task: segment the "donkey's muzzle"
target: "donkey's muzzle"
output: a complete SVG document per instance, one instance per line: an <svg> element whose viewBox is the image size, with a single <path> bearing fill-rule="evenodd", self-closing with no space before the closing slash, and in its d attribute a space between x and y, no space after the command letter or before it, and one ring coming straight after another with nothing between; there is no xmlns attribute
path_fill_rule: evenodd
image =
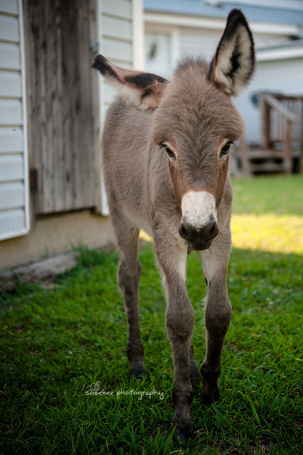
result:
<svg viewBox="0 0 303 455"><path fill-rule="evenodd" d="M185 221L180 223L179 232L180 236L188 242L192 250L204 250L210 247L212 240L217 236L219 232L217 222L213 218L204 226L200 228L195 227Z"/></svg>

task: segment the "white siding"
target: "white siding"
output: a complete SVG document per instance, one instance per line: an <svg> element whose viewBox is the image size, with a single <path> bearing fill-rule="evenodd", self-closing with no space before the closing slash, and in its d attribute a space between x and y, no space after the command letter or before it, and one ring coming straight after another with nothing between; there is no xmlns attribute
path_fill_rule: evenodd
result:
<svg viewBox="0 0 303 455"><path fill-rule="evenodd" d="M257 50L265 47L276 46L277 46L289 43L289 36L280 34L276 34L272 33L271 34L261 33L254 32L253 34L254 36L255 46Z"/></svg>
<svg viewBox="0 0 303 455"><path fill-rule="evenodd" d="M202 55L210 60L213 56L222 34L223 28L220 30L204 29L180 27L180 50L181 56L190 54L195 55ZM256 49L273 45L281 45L289 42L289 37L281 34L267 34L254 32L254 38Z"/></svg>
<svg viewBox="0 0 303 455"><path fill-rule="evenodd" d="M173 27L157 24L147 23L145 27L146 67L149 71L154 72L165 77L170 77L177 60L187 55L198 56L204 57L207 61L211 60L216 50L216 48L222 35L223 29L225 24L222 23L222 29L208 29L180 26ZM273 45L279 45L289 42L289 38L282 34L268 34L267 33L254 33L254 37L256 49ZM152 36L155 45L158 45L158 55L151 60L148 55ZM163 40L166 35L170 41L169 45L171 46L170 54L170 61L161 62L166 56L167 52Z"/></svg>
<svg viewBox="0 0 303 455"><path fill-rule="evenodd" d="M99 3L99 52L114 63L120 66L131 68L133 63L132 46L132 2L129 0L101 0ZM112 99L113 92L110 89L110 97L108 94L108 87L101 78L101 120L104 119L106 111Z"/></svg>
<svg viewBox="0 0 303 455"><path fill-rule="evenodd" d="M192 29L181 27L180 30L180 51L181 57L185 55L195 55L193 56L201 55L208 60L210 60L214 54L222 33L222 31L197 29Z"/></svg>
<svg viewBox="0 0 303 455"><path fill-rule="evenodd" d="M24 65L22 0L0 0L0 240L22 235L28 232L29 228L27 147L25 97L25 70Z"/></svg>
<svg viewBox="0 0 303 455"><path fill-rule="evenodd" d="M98 38L99 48L98 52L117 65L126 68L134 68L135 62L140 61L140 55L138 59L138 52L142 51L138 47L137 41L143 41L143 32L140 36L140 31L143 30L143 22L142 15L143 9L142 4L142 0L98 0ZM116 92L106 84L100 76L100 110L101 126L104 121L108 107L113 100ZM108 210L104 189L102 186L101 201L101 213L107 216ZM133 44L136 40L136 45Z"/></svg>

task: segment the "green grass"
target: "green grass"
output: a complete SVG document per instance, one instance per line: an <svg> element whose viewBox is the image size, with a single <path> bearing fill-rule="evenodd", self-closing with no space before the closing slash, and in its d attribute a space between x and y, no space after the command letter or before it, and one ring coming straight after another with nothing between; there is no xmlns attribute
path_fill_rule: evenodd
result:
<svg viewBox="0 0 303 455"><path fill-rule="evenodd" d="M225 342L220 383L222 401L208 408L202 406L197 392L191 406L191 416L195 431L193 439L181 443L172 435L170 424L173 414L171 395L173 377L172 358L165 328L165 300L150 244L140 251L140 259L143 265L141 288L140 320L148 377L141 381L127 379L128 363L125 353L127 336L123 303L116 282L118 253L81 249L78 265L74 270L58 277L52 286L20 284L14 291L1 296L0 356L1 406L0 411L1 453L10 454L214 454L302 454L303 403L302 396L303 341L302 336L302 255L294 253L270 253L271 238L268 234L268 250L233 248L228 279L229 294L233 305L233 316ZM196 321L193 339L196 361L201 365L205 352L202 298L205 294L205 287L197 254L189 256L188 277L188 292L196 312ZM241 195L235 191L235 213L254 213L257 186L261 184L264 197L269 192L266 210L273 205L273 185L288 187L288 201L302 184L302 178L289 179L257 179L233 182L245 189L246 201L241 208ZM280 215L293 215L286 201L284 210L279 203ZM89 394L97 390L99 395Z"/></svg>
<svg viewBox="0 0 303 455"><path fill-rule="evenodd" d="M281 176L269 177L260 177L252 179L234 180L233 184L234 198L234 208L233 213L238 214L245 214L250 213L256 215L272 213L276 215L288 215L303 216L303 201L302 197L303 191L303 174L299 174L289 177Z"/></svg>
<svg viewBox="0 0 303 455"><path fill-rule="evenodd" d="M236 180L234 183L234 207L231 226L233 235L233 245L242 249L257 249L266 251L290 253L295 252L303 255L303 174L290 177L274 177L270 178L262 177L256 179L244 180Z"/></svg>

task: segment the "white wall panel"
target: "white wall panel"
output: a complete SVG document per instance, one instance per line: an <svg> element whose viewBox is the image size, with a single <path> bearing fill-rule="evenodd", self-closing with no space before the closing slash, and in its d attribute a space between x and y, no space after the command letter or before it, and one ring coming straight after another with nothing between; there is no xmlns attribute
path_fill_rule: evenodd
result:
<svg viewBox="0 0 303 455"><path fill-rule="evenodd" d="M1 71L0 69L0 97L16 97L21 98L22 92L22 84L21 73L9 71Z"/></svg>
<svg viewBox="0 0 303 455"><path fill-rule="evenodd" d="M16 208L24 206L24 189L23 182L13 182L9 183L2 183L0 186L0 210L4 210L9 209Z"/></svg>
<svg viewBox="0 0 303 455"><path fill-rule="evenodd" d="M103 45L106 50L107 57L119 62L131 62L132 58L132 46L131 42L120 41L106 38L103 38Z"/></svg>
<svg viewBox="0 0 303 455"><path fill-rule="evenodd" d="M132 18L132 1L130 0L101 0L101 9L102 13L104 16L109 15L121 18L125 20L131 20Z"/></svg>
<svg viewBox="0 0 303 455"><path fill-rule="evenodd" d="M11 41L17 43L19 43L20 40L19 35L19 24L18 17L9 16L0 14L0 40Z"/></svg>
<svg viewBox="0 0 303 455"><path fill-rule="evenodd" d="M21 152L23 149L23 131L21 127L11 128L7 128L1 127L0 130L0 154L3 153L12 153Z"/></svg>
<svg viewBox="0 0 303 455"><path fill-rule="evenodd" d="M12 180L22 180L24 171L23 154L17 154L15 155L0 155L0 183Z"/></svg>
<svg viewBox="0 0 303 455"><path fill-rule="evenodd" d="M21 62L20 47L18 44L3 42L0 41L0 69L5 69L20 70L21 68Z"/></svg>
<svg viewBox="0 0 303 455"><path fill-rule="evenodd" d="M23 27L22 0L0 0L0 240L6 239L27 233L29 229L28 182L27 140L25 81L25 61L23 41Z"/></svg>
<svg viewBox="0 0 303 455"><path fill-rule="evenodd" d="M21 125L22 123L22 102L20 98L20 100L14 99L1 99L0 97L0 124L3 125Z"/></svg>
<svg viewBox="0 0 303 455"><path fill-rule="evenodd" d="M14 15L18 15L18 0L0 0L0 13L4 13Z"/></svg>
<svg viewBox="0 0 303 455"><path fill-rule="evenodd" d="M0 212L0 240L7 239L7 232L10 232L10 237L14 237L20 235L20 232L24 230L24 226L26 222L25 210L21 208L13 210Z"/></svg>
<svg viewBox="0 0 303 455"><path fill-rule="evenodd" d="M132 37L132 25L131 21L123 20L115 18L108 16L104 16L103 25L103 36L114 38L116 40L118 39L131 41Z"/></svg>

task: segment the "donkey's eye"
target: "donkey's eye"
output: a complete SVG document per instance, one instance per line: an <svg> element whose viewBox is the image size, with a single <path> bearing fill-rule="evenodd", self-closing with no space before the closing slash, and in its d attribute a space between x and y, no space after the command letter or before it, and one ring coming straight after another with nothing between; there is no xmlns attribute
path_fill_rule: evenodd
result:
<svg viewBox="0 0 303 455"><path fill-rule="evenodd" d="M164 143L163 142L162 146L168 155L171 160L176 161L176 157L173 151Z"/></svg>
<svg viewBox="0 0 303 455"><path fill-rule="evenodd" d="M228 141L222 148L220 152L220 157L226 156L229 153L230 147L233 143L232 141Z"/></svg>

